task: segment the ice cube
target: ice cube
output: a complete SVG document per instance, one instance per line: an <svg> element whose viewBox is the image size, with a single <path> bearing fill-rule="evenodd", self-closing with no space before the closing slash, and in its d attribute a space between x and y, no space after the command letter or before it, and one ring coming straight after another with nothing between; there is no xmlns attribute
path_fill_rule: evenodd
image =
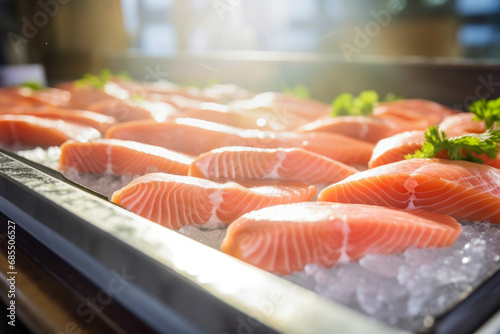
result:
<svg viewBox="0 0 500 334"><path fill-rule="evenodd" d="M441 258L451 254L454 250L450 247L434 248L420 249L413 247L406 249L404 254L405 260L410 264L416 266L421 266L425 264L432 263Z"/></svg>
<svg viewBox="0 0 500 334"><path fill-rule="evenodd" d="M217 249L219 249L226 234L226 229L221 229L207 230L191 225L185 225L178 230L178 232L210 247Z"/></svg>
<svg viewBox="0 0 500 334"><path fill-rule="evenodd" d="M404 259L402 255L387 255L373 254L369 254L362 258L359 262L361 266L379 275L387 277L397 277L399 267L404 263Z"/></svg>
<svg viewBox="0 0 500 334"><path fill-rule="evenodd" d="M382 302L377 299L378 293L378 287L376 284L372 284L369 279L362 279L359 283L356 290L356 294L358 302L362 310L368 314L373 315L380 311L383 306Z"/></svg>
<svg viewBox="0 0 500 334"><path fill-rule="evenodd" d="M18 155L30 160L38 163L50 168L57 170L60 156L61 152L60 148L58 146L54 146L46 149L40 148L42 147L38 147L31 149L27 149L15 150Z"/></svg>

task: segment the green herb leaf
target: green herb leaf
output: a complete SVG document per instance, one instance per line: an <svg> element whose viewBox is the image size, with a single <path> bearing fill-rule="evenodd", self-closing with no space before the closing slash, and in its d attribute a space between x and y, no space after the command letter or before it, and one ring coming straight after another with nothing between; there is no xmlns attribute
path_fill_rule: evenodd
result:
<svg viewBox="0 0 500 334"><path fill-rule="evenodd" d="M123 81L132 81L132 79L129 73L125 71L120 71L114 76L117 78Z"/></svg>
<svg viewBox="0 0 500 334"><path fill-rule="evenodd" d="M112 78L112 74L110 70L106 69L103 69L100 74L101 75L97 76L90 74L84 74L83 77L75 82L76 87L80 88L85 87L91 87L97 89L104 89L105 86L108 81Z"/></svg>
<svg viewBox="0 0 500 334"><path fill-rule="evenodd" d="M424 134L426 140L423 145L421 150L417 150L414 154L409 154L405 156L406 159L417 158L434 158L440 152L445 150L450 160L465 160L480 163L484 163L483 159L477 158L477 155L485 154L491 158L496 158L498 154L498 144L500 144L500 129L494 130L489 128L486 132L479 134L471 134L448 138L444 132L439 130L437 126L433 126L426 130Z"/></svg>
<svg viewBox="0 0 500 334"><path fill-rule="evenodd" d="M390 92L388 93L387 93L384 99L384 102L388 102L398 100L404 99L404 97L403 96L399 96L391 92Z"/></svg>
<svg viewBox="0 0 500 334"><path fill-rule="evenodd" d="M378 103L379 97L378 93L372 90L367 90L369 91L364 91L359 94L358 97L354 98L352 104L354 109L360 113L362 115L367 115L371 114L372 111L374 106Z"/></svg>
<svg viewBox="0 0 500 334"><path fill-rule="evenodd" d="M474 102L468 106L469 111L475 114L474 120L479 121L484 120L487 128L493 127L496 122L500 121L500 98L496 99L487 101L485 99L479 100Z"/></svg>
<svg viewBox="0 0 500 334"><path fill-rule="evenodd" d="M336 97L332 103L332 116L335 117L345 115L354 114L353 107L353 98L352 94L348 93L342 93L337 98Z"/></svg>
<svg viewBox="0 0 500 334"><path fill-rule="evenodd" d="M130 98L135 101L138 101L145 100L145 96L139 95L132 95Z"/></svg>
<svg viewBox="0 0 500 334"><path fill-rule="evenodd" d="M40 83L41 82L31 81L27 81L22 83L18 86L29 88L36 91L41 91L45 89L45 86Z"/></svg>
<svg viewBox="0 0 500 334"><path fill-rule="evenodd" d="M333 117L349 115L360 116L367 116L371 114L374 107L376 105L379 103L379 95L376 91L372 90L368 90L360 93L357 97L353 97L353 95L348 93L344 93L335 98L332 104L332 112L331 114ZM391 101L403 98L392 93L388 93L384 98L383 102Z"/></svg>
<svg viewBox="0 0 500 334"><path fill-rule="evenodd" d="M211 86L216 85L221 83L220 79L216 77L210 77L206 85L207 86Z"/></svg>
<svg viewBox="0 0 500 334"><path fill-rule="evenodd" d="M284 93L292 95L298 97L298 98L309 99L311 95L309 90L306 86L301 84L298 84L293 87L287 87L287 86L283 89Z"/></svg>
<svg viewBox="0 0 500 334"><path fill-rule="evenodd" d="M211 77L205 82L191 81L187 81L182 84L178 85L186 88L193 88L204 89L211 86L216 85L221 83L220 79L216 77Z"/></svg>

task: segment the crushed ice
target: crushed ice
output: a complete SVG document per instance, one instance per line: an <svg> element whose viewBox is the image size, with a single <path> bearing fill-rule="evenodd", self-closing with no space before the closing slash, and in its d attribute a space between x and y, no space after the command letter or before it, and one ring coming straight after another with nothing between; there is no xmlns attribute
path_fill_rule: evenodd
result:
<svg viewBox="0 0 500 334"><path fill-rule="evenodd" d="M187 225L180 228L178 232L210 247L220 250L221 245L224 238L226 234L226 229L216 229L208 230L204 229L191 225Z"/></svg>
<svg viewBox="0 0 500 334"><path fill-rule="evenodd" d="M423 249L409 248L403 253L392 255L370 254L355 262L328 268L315 264L308 264L304 271L283 277L288 280L333 300L402 329L417 331L424 329L427 317L439 314L453 306L460 294L472 290L491 274L500 268L500 225L478 224L464 224L463 232L452 247ZM123 187L133 180L132 176L98 175L79 173L74 169L65 173L66 177L95 191L110 197L113 192ZM57 169L60 152L59 147L52 147L46 150L40 148L10 147L17 154L51 168ZM219 249L226 233L225 229L208 230L190 225L181 228L178 232L210 247Z"/></svg>
<svg viewBox="0 0 500 334"><path fill-rule="evenodd" d="M468 224L463 226L463 233L452 247L423 249L409 248L404 253L393 255L381 255L371 254L364 257L357 262L330 268L326 268L316 264L308 264L303 272L287 276L286 279L320 294L334 301L338 302L393 325L407 330L416 331L424 329L425 316L438 315L453 305L459 295L476 287L495 270L500 267L500 227L487 224Z"/></svg>
<svg viewBox="0 0 500 334"><path fill-rule="evenodd" d="M20 156L50 168L57 170L61 151L59 147L55 146L44 149L40 147L35 148L17 145L12 145L5 148L15 153Z"/></svg>
<svg viewBox="0 0 500 334"><path fill-rule="evenodd" d="M392 255L369 254L358 261L327 268L316 264L308 264L304 271L283 277L294 283L316 292L328 298L405 330L416 331L423 330L429 316L438 315L455 304L459 295L476 287L492 273L500 268L500 227L484 223L464 224L462 234L452 247L423 249L409 248L403 253ZM181 228L179 232L195 240L214 248L219 249L226 232L224 229L207 230L190 225Z"/></svg>
<svg viewBox="0 0 500 334"><path fill-rule="evenodd" d="M63 173L65 177L83 186L96 192L106 196L107 198L111 198L112 194L116 191L128 185L132 180L138 176L115 175L111 174L99 174L81 173L74 169L70 169Z"/></svg>

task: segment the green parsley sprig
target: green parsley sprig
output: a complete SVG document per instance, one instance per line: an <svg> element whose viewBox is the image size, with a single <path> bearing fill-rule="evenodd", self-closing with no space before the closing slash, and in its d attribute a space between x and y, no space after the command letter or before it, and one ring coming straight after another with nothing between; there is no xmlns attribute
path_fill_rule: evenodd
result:
<svg viewBox="0 0 500 334"><path fill-rule="evenodd" d="M371 114L375 105L379 104L379 94L373 90L367 90L362 92L356 97L349 93L345 93L341 94L334 99L332 103L332 109L331 116L333 117L349 115L358 116L367 116ZM382 101L385 102L401 99L403 98L392 93L388 93Z"/></svg>
<svg viewBox="0 0 500 334"><path fill-rule="evenodd" d="M99 75L85 74L84 73L83 77L75 82L76 87L81 88L85 87L89 87L97 89L104 89L105 86L112 77L112 75L111 71L107 69L103 69Z"/></svg>
<svg viewBox="0 0 500 334"><path fill-rule="evenodd" d="M297 84L296 86L290 87L286 86L283 90L284 93L295 96L296 97L304 99L309 99L311 96L310 90L305 85L301 84Z"/></svg>
<svg viewBox="0 0 500 334"><path fill-rule="evenodd" d="M409 154L405 156L406 159L417 158L434 158L439 153L445 150L450 160L464 160L479 163L484 163L484 160L477 157L477 155L485 154L492 159L496 158L498 154L498 145L500 142L500 129L489 129L485 132L480 134L471 134L448 138L444 132L439 130L438 126L432 126L424 132L425 140L421 150L416 150L415 154Z"/></svg>
<svg viewBox="0 0 500 334"><path fill-rule="evenodd" d="M45 89L45 86L39 82L35 81L27 81L22 83L18 86L29 88L35 91L41 91Z"/></svg>
<svg viewBox="0 0 500 334"><path fill-rule="evenodd" d="M107 69L103 69L99 75L85 74L84 73L83 77L75 82L76 87L80 88L85 87L89 87L102 90L109 81L114 78L117 78L123 81L130 81L131 79L130 75L124 71L120 71L114 76L111 71Z"/></svg>
<svg viewBox="0 0 500 334"><path fill-rule="evenodd" d="M479 121L484 120L487 128L492 128L495 124L495 123L500 121L500 98L496 98L498 99L486 101L485 99L479 100L472 103L468 106L468 110L475 114L474 120Z"/></svg>
<svg viewBox="0 0 500 334"><path fill-rule="evenodd" d="M207 82L195 81L191 80L179 85L179 86L187 88L192 88L203 89L211 86L216 85L221 83L220 79L216 77L210 77Z"/></svg>

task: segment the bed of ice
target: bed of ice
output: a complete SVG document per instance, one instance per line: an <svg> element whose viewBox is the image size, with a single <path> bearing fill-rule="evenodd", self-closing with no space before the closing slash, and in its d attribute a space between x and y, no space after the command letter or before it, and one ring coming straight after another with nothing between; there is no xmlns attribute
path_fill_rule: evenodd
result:
<svg viewBox="0 0 500 334"><path fill-rule="evenodd" d="M367 255L359 261L330 268L315 264L308 264L304 271L283 277L289 281L316 292L328 298L402 329L418 331L431 324L429 316L438 315L459 301L459 295L473 289L500 267L500 227L482 223L463 225L463 232L452 247L424 249L410 248L403 253L392 255ZM214 248L219 248L225 234L224 230L205 231L194 226L184 226L178 232Z"/></svg>
<svg viewBox="0 0 500 334"><path fill-rule="evenodd" d="M107 198L111 198L112 194L116 191L124 187L132 181L136 177L132 176L125 176L105 174L101 174L97 175L93 174L80 173L73 169L72 169L62 173L65 177L87 188L106 196Z"/></svg>
<svg viewBox="0 0 500 334"><path fill-rule="evenodd" d="M18 145L14 145L8 146L0 145L1 148L14 152L20 156L45 166L53 169L57 169L58 164L61 151L58 146L50 147L46 149L43 149L39 147L34 148L25 146Z"/></svg>
<svg viewBox="0 0 500 334"><path fill-rule="evenodd" d="M433 321L429 317L439 314L451 307L460 299L459 295L466 293L475 288L490 275L500 268L500 227L483 223L463 224L463 232L452 247L427 249L408 248L404 253L393 255L368 255L356 262L328 268L315 264L308 264L304 270L284 278L333 300L402 329L418 331L423 329ZM72 180L109 197L115 191L129 183L134 177L120 177L109 175L88 175L69 170L65 175ZM225 229L207 230L189 225L181 228L178 232L210 247L219 249L226 232ZM17 150L17 154L57 170L57 163L60 151L56 147L47 149Z"/></svg>
<svg viewBox="0 0 500 334"><path fill-rule="evenodd" d="M65 177L87 188L104 195L109 198L115 191L120 189L132 181L136 177L132 176L121 176L106 174L99 175L80 173L74 169L62 173ZM50 147L47 149L38 148L15 147L10 146L8 149L25 158L50 168L57 170L61 151L59 147Z"/></svg>

